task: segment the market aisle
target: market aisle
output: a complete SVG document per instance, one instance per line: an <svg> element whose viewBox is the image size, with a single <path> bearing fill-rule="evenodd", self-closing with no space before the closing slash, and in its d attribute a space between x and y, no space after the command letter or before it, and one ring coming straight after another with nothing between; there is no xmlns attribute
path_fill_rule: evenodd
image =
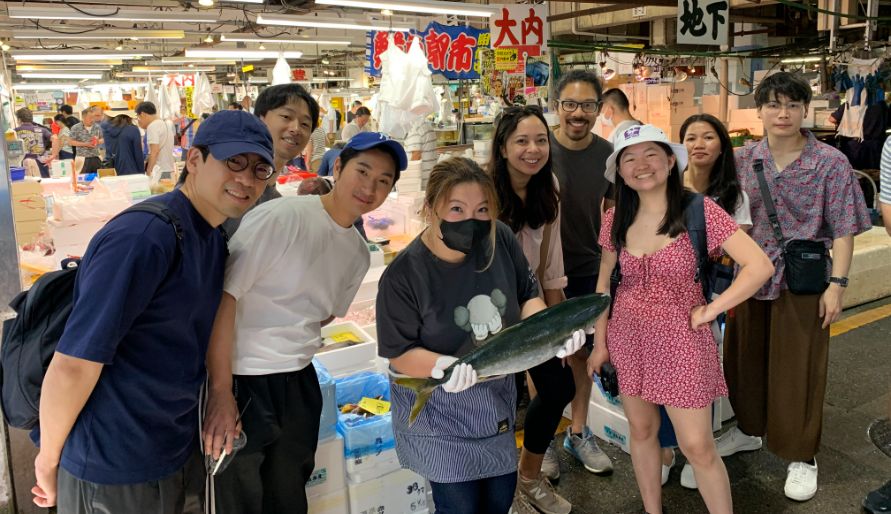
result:
<svg viewBox="0 0 891 514"><path fill-rule="evenodd" d="M867 427L875 418L886 416L889 399L889 365L891 358L891 316L858 327L847 325L849 331L832 337L822 450L817 457L820 468L820 489L813 500L799 504L784 498L783 489L787 464L765 451L738 454L725 460L731 479L735 511L747 514L776 514L781 513L840 514L861 512L860 503L865 494L891 478L891 459L874 447L867 434ZM560 450L562 475L556 490L574 504L573 514L609 514L640 513L641 505L629 457L616 446L600 445L615 461L615 473L608 477L597 477L587 472ZM707 512L699 494L681 487L679 482L681 459L673 470L669 482L663 489L664 503L671 513L697 514ZM853 321L888 310L889 300L857 310L845 318Z"/></svg>

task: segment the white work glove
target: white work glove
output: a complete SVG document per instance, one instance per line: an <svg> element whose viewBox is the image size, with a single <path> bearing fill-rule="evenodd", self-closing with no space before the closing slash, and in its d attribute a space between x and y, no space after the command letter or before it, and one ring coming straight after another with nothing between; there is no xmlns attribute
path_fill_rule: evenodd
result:
<svg viewBox="0 0 891 514"><path fill-rule="evenodd" d="M475 385L478 381L478 377L476 372L470 364L462 363L453 368L448 379L442 386L443 390L450 393L457 393L465 390ZM440 379L444 377L444 371L459 359L449 356L441 356L437 360L431 372L431 377L435 379Z"/></svg>
<svg viewBox="0 0 891 514"><path fill-rule="evenodd" d="M580 329L573 332L569 338L565 342L563 346L557 352L556 357L562 359L576 353L585 343L587 330ZM589 329L593 334L593 328Z"/></svg>

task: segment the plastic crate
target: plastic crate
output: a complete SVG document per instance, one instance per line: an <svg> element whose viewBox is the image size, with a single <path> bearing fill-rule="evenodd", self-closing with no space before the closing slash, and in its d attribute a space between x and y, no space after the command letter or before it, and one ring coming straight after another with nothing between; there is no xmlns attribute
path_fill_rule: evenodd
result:
<svg viewBox="0 0 891 514"><path fill-rule="evenodd" d="M338 413L337 432L344 438L344 455L347 459L376 454L395 447L395 440L393 432L391 413L374 416L366 418L358 415ZM390 385L386 375L369 372L363 372L336 380L336 397L338 406L350 403L356 404L364 397L374 398L381 397L386 401L390 401Z"/></svg>

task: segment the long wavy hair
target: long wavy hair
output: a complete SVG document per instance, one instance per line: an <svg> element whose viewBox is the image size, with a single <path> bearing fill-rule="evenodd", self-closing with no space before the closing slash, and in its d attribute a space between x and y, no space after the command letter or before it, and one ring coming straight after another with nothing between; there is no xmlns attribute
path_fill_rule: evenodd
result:
<svg viewBox="0 0 891 514"><path fill-rule="evenodd" d="M709 173L709 182L704 194L709 197L715 199L716 203L731 216L734 214L742 199L741 187L738 179L732 145L728 132L722 123L715 116L708 114L695 114L685 120L680 129L680 141L683 143L687 131L692 124L698 122L708 123L718 136L721 146L721 153Z"/></svg>
<svg viewBox="0 0 891 514"><path fill-rule="evenodd" d="M529 117L534 117L541 121L546 133L549 128L540 108L536 106L517 106L505 110L498 121L492 143L492 153L487 170L494 180L501 210L499 219L510 227L515 233L520 231L525 224L534 229L554 222L558 215L559 195L555 187L550 153L543 167L528 182L525 203L515 192L511 183L507 160L503 154L508 139L517 129L519 122Z"/></svg>

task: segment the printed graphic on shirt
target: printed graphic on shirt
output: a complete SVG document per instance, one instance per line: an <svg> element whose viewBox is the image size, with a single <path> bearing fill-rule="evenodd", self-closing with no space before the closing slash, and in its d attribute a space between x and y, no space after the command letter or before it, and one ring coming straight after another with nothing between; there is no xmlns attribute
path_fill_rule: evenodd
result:
<svg viewBox="0 0 891 514"><path fill-rule="evenodd" d="M466 307L462 306L455 307L454 320L459 327L468 332L472 331L474 336L474 343L478 345L490 335L497 333L504 327L502 317L506 311L507 298L501 290L496 288L492 291L491 295L476 295L468 303Z"/></svg>

